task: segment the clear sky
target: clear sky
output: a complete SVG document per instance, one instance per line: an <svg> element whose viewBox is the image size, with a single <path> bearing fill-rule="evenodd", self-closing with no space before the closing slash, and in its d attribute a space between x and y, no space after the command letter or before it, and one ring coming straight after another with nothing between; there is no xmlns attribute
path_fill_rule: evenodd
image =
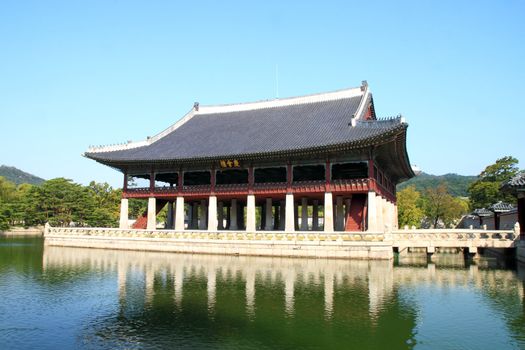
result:
<svg viewBox="0 0 525 350"><path fill-rule="evenodd" d="M379 118L402 113L409 123L408 152L412 163L432 174L457 173L467 175L476 174L499 157L511 155L519 159L521 168L525 168L525 116L521 104L525 96L525 1L299 1L295 2L273 1L132 1L128 0L52 1L2 0L0 4L0 164L11 165L47 179L62 176L84 184L94 180L120 186L123 178L119 172L80 156L91 145L110 144L143 139L164 129L179 119L198 101L202 104L245 102L276 97L276 68L278 64L279 97L286 97L359 86L362 80L368 80Z"/></svg>

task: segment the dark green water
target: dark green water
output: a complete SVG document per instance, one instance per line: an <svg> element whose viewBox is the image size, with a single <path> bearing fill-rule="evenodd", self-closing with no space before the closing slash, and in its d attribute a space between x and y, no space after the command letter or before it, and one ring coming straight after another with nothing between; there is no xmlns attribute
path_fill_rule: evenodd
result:
<svg viewBox="0 0 525 350"><path fill-rule="evenodd" d="M523 270L498 268L498 261L485 260L476 265L466 265L460 256L443 256L430 264L417 259L405 260L393 267L391 262L288 259L192 255L44 247L41 239L0 238L0 349L136 349L388 349L525 349L525 323Z"/></svg>

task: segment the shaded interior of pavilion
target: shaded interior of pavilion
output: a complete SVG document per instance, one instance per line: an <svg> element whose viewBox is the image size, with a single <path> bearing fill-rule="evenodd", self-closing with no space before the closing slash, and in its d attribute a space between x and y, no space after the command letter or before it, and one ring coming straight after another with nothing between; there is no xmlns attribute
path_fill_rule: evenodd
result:
<svg viewBox="0 0 525 350"><path fill-rule="evenodd" d="M248 211L247 190L250 183L250 171L246 169L228 169L143 173L128 174L127 191L148 191L174 193L174 198L165 197L156 199L156 214L164 208L166 220L162 226L166 229L174 229L175 201L179 189L184 191L203 190L202 195L184 196L184 229L203 230L208 229L209 212L209 197L211 192L216 196L217 230L243 230L247 229ZM260 167L253 168L252 188L268 189L268 193L255 195L255 229L259 231L285 231L286 203L286 191L272 192L276 187L285 190L289 181L294 186L323 184L328 183L335 184L355 180L366 180L369 176L369 163L362 161L330 164L327 172L327 164ZM325 192L306 192L293 195L293 226L296 231L321 231L325 229L326 210L331 210L333 231L362 231L367 229L366 215L367 199L367 191L359 193L335 193L330 204L326 206ZM374 166L372 176L387 188L395 192L395 187L382 172ZM216 189L238 189L238 193L222 194L218 191L211 191L212 185ZM141 217L145 220L147 212Z"/></svg>

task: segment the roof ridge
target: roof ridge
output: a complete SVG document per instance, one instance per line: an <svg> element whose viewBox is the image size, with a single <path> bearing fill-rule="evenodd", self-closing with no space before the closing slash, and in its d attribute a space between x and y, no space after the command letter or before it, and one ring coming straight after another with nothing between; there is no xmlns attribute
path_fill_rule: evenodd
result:
<svg viewBox="0 0 525 350"><path fill-rule="evenodd" d="M254 101L228 104L206 105L199 106L198 114L200 115L233 112L288 106L312 103L326 101L330 101L362 96L367 91L361 87L355 87L325 92L317 93L297 96L282 98L270 99Z"/></svg>

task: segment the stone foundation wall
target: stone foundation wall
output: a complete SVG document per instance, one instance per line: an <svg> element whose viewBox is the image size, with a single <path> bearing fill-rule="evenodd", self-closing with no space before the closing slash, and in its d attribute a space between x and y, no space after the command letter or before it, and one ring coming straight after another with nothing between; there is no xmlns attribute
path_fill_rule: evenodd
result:
<svg viewBox="0 0 525 350"><path fill-rule="evenodd" d="M211 254L255 256L301 257L308 258L368 259L389 260L393 258L392 245L388 242L286 242L256 241L250 240L221 242L216 240L182 240L155 238L113 237L91 237L56 235L46 235L45 244L49 246L60 246L126 250L170 252L200 254Z"/></svg>

